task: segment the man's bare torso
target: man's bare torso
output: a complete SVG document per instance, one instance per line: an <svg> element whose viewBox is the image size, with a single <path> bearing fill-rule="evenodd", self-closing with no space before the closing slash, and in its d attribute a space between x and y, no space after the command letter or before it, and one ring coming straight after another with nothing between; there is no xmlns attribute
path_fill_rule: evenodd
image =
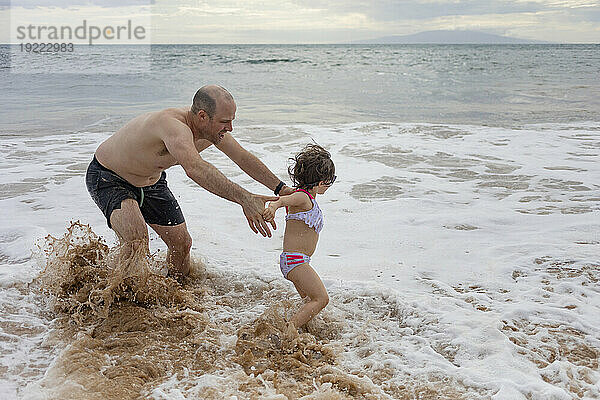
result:
<svg viewBox="0 0 600 400"><path fill-rule="evenodd" d="M184 108L180 109L173 108L160 111L143 114L131 120L98 147L96 157L101 164L134 185L140 187L152 185L158 181L162 172L177 163L174 157L170 154L161 138L166 125L179 122L183 128L187 128L192 136L192 131L187 127L185 117L189 109ZM210 141L203 139L193 141L199 153L211 145Z"/></svg>

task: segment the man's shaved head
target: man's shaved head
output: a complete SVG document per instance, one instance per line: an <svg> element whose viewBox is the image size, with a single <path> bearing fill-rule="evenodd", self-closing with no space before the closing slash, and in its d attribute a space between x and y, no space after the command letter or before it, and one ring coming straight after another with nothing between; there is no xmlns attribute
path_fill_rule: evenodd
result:
<svg viewBox="0 0 600 400"><path fill-rule="evenodd" d="M201 110L205 111L211 119L214 117L216 111L217 103L228 102L233 102L233 96L223 87L216 85L206 85L199 89L194 96L191 108L192 113L196 114Z"/></svg>

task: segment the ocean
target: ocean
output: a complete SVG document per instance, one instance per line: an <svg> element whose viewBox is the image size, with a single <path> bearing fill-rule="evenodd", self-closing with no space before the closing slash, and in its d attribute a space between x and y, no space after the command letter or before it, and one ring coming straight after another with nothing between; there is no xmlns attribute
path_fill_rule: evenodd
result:
<svg viewBox="0 0 600 400"><path fill-rule="evenodd" d="M0 399L414 399L568 400L600 398L600 162L600 45L226 45L84 46L69 54L30 54L8 45L0 46L0 129ZM117 240L85 189L84 174L97 146L133 116L148 111L189 105L197 88L210 83L221 84L233 94L238 107L232 135L287 183L288 160L307 143L318 142L332 153L338 180L319 200L326 222L311 264L322 277L331 299L328 307L297 336L285 331L285 320L301 302L292 285L282 277L278 267L285 221L280 212L272 239L252 233L238 205L217 198L192 182L178 166L167 170L169 185L180 203L194 242L192 252L198 269L183 286L160 275L129 276L119 287L110 286ZM219 151L209 148L201 154L231 179L254 193L270 194ZM152 268L162 268L166 247L151 231Z"/></svg>

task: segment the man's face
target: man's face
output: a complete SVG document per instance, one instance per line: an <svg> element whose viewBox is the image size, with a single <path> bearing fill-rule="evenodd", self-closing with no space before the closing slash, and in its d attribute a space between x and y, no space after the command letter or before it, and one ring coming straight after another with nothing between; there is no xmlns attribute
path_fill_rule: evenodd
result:
<svg viewBox="0 0 600 400"><path fill-rule="evenodd" d="M212 119L209 120L206 133L207 135L207 139L214 144L218 144L223 138L226 133L232 131L232 122L235 118L236 106L234 101L218 100L217 103L215 114Z"/></svg>

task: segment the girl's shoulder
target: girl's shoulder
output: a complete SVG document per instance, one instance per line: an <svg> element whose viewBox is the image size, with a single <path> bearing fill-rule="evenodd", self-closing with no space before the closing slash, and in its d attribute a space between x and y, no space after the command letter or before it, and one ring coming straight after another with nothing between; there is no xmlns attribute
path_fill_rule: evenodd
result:
<svg viewBox="0 0 600 400"><path fill-rule="evenodd" d="M290 199L289 204L288 213L294 213L308 211L313 208L313 204L312 199L307 192L303 191L297 191L287 196Z"/></svg>

